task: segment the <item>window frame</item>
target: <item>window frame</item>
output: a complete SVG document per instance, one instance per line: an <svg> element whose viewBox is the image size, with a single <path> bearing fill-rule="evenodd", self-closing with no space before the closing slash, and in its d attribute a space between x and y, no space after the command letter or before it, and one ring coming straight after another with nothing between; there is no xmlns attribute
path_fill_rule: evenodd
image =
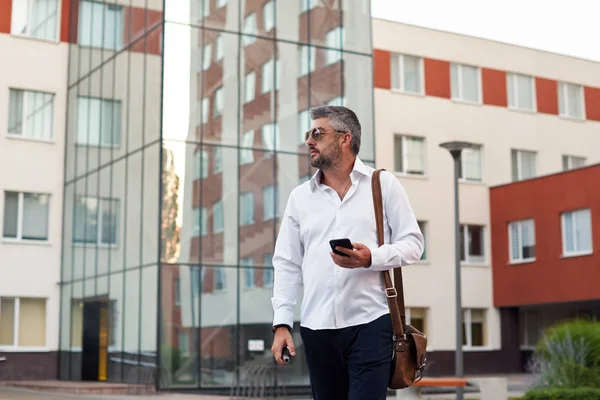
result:
<svg viewBox="0 0 600 400"><path fill-rule="evenodd" d="M582 168L586 166L587 161L587 157L571 155L567 154L563 154L562 157L562 171L569 171ZM577 159L584 161L582 165L577 167L573 166L573 162L576 158ZM565 162L566 160L567 167L565 170Z"/></svg>
<svg viewBox="0 0 600 400"><path fill-rule="evenodd" d="M74 239L75 235L75 230L74 228L71 236L72 244L79 247L87 247L110 248L115 249L119 247L120 243L119 239L120 217L122 216L121 203L121 198L115 198L96 196L87 196L83 195L81 196L74 196L78 199L96 199L98 204L96 220L97 227L96 231L97 237L95 242L77 241ZM117 205L116 210L117 210L115 226L117 227L116 232L115 243L106 243L102 242L102 238L103 220L102 215L103 209L102 205L104 200L111 201L116 201ZM73 210L75 219L75 209L76 201ZM76 223L74 220L74 226Z"/></svg>
<svg viewBox="0 0 600 400"><path fill-rule="evenodd" d="M525 180L532 179L538 176L538 152L533 150L528 150L512 148L511 151L511 182L519 182ZM529 154L533 155L534 161L534 175L530 177L523 177L522 164L522 156L525 154ZM514 152L517 157L517 180L513 180L512 161L512 156Z"/></svg>
<svg viewBox="0 0 600 400"><path fill-rule="evenodd" d="M424 59L423 57L410 54L396 53L391 55L391 74L392 90L399 93L420 96L425 96L425 78ZM417 59L419 67L419 87L420 91L416 92L406 90L404 83L404 57L409 57ZM394 87L394 82L397 82L398 87Z"/></svg>
<svg viewBox="0 0 600 400"><path fill-rule="evenodd" d="M482 73L481 68L478 66L467 64L452 62L450 66L450 96L452 101L468 104L475 105L483 105ZM476 101L464 99L463 86L463 67L475 68L477 72L477 99ZM457 67L458 79L458 97L454 97L452 94L452 67L453 65Z"/></svg>
<svg viewBox="0 0 600 400"><path fill-rule="evenodd" d="M427 141L426 137L407 134L394 134L394 144L393 148L394 160L394 173L398 175L410 177L427 177L427 161L428 163L427 154ZM406 173L407 154L407 150L406 141L409 139L415 139L421 141L422 144L423 170L422 174L407 172ZM401 159L402 163L402 170L397 170L396 165L397 158L396 149L396 142L399 138L402 142L402 155Z"/></svg>
<svg viewBox="0 0 600 400"><path fill-rule="evenodd" d="M537 101L536 84L535 77L525 74L513 72L507 72L506 76L507 94L507 105L510 110L533 113L537 113ZM532 109L524 108L519 104L518 100L519 96L519 92L518 77L527 77L530 81L530 86L532 93ZM512 88L516 104L511 106L511 100L509 94L509 86L512 86Z"/></svg>
<svg viewBox="0 0 600 400"><path fill-rule="evenodd" d="M585 121L587 118L585 98L585 90L584 85L576 83L563 81L558 81L557 86L558 108L558 113L559 117L579 121ZM569 106L567 90L569 86L574 86L579 88L579 99L581 103L581 116L573 116L568 114ZM561 99L561 86L564 97ZM564 110L561 110L561 104L564 105Z"/></svg>
<svg viewBox="0 0 600 400"><path fill-rule="evenodd" d="M56 92L51 92L13 87L9 87L8 110L7 120L10 119L10 110L11 106L10 99L10 93L11 91L23 93L23 108L21 114L22 134L10 132L10 126L7 127L7 138L32 141L47 143L55 143L55 131L54 127L55 123L55 104ZM28 102L28 94L33 94L36 93L51 95L51 115L52 119L49 125L50 138L44 138L30 137L25 135L28 125L26 115Z"/></svg>
<svg viewBox="0 0 600 400"><path fill-rule="evenodd" d="M465 260L460 259L461 265L472 266L474 265L479 266L483 266L488 264L488 259L486 245L487 236L486 231L486 226L481 224L461 223L460 228L463 241L463 249L465 257ZM469 227L476 227L481 229L481 244L483 255L474 257L481 257L481 260L471 260L469 252Z"/></svg>
<svg viewBox="0 0 600 400"><path fill-rule="evenodd" d="M2 242L9 243L21 243L47 245L50 244L51 221L52 205L52 194L47 192L34 192L14 190L9 190L5 189L3 192L3 213L2 228L3 226ZM47 238L43 240L23 239L23 218L24 196L26 194L43 195L48 196L47 233ZM4 237L4 220L6 217L6 192L18 193L17 224L17 238Z"/></svg>
<svg viewBox="0 0 600 400"><path fill-rule="evenodd" d="M2 299L13 299L14 301L13 338L13 345L4 345L0 344L0 351L9 353L12 352L45 352L49 351L48 342L49 326L50 322L48 316L48 298L42 297L37 297L17 296L13 297L5 296L0 296L0 315L2 311ZM19 337L20 303L22 298L38 300L44 300L45 320L45 346L22 346L18 345Z"/></svg>
<svg viewBox="0 0 600 400"><path fill-rule="evenodd" d="M31 36L30 33L24 34L18 33L13 31L13 18L14 12L12 12L15 8L14 3L20 0L11 0L10 32L11 36L36 40L43 41L51 43L60 43L61 39L60 35L61 31L62 17L62 0L56 0L56 26L55 39L42 38ZM27 31L30 32L29 20L33 7L34 0L23 0L28 2L27 13L27 23L28 27Z"/></svg>
<svg viewBox="0 0 600 400"><path fill-rule="evenodd" d="M460 161L460 172L459 181L462 183L480 183L484 182L484 164L483 145L476 145L476 148L466 149L461 152ZM465 170L465 160L464 153L470 151L477 151L479 154L479 169L480 179L467 178L464 176Z"/></svg>
<svg viewBox="0 0 600 400"><path fill-rule="evenodd" d="M80 44L81 24L82 22L79 18L77 28L77 45L82 48L92 49L106 51L112 51L116 53L123 50L128 45L125 41L126 26L125 15L125 6L118 3L107 3L103 1L93 0L79 0L78 16L81 16L82 3L88 2L86 3L98 4L104 6L103 11L102 20L106 25L106 19L104 14L111 7L119 9L120 26L120 32L116 32L116 38L118 38L118 42L114 48L111 46L107 46L104 40L105 37L102 38L102 43L98 45L92 43L86 44ZM105 25L102 29L103 35L105 34Z"/></svg>
<svg viewBox="0 0 600 400"><path fill-rule="evenodd" d="M465 337L462 337L466 343L461 346L465 350L479 350L489 348L489 316L488 309L482 308L463 308L463 321L462 321L464 329ZM483 316L483 333L482 337L484 344L476 346L472 344L472 311L481 311Z"/></svg>
<svg viewBox="0 0 600 400"><path fill-rule="evenodd" d="M123 104L121 100L91 96L78 95L76 99L75 112L75 132L73 140L75 146L95 148L115 149L119 149L122 147L123 137ZM100 132L97 145L86 141L89 139L89 131L84 142L79 141L79 105L81 100L91 101L96 100L100 101L100 111L103 111L106 102L110 102L112 107L118 106L119 113L115 114L118 119L118 124L113 123L114 127L118 130L118 143L112 142L109 144L104 144L102 141L102 133ZM91 108L90 103L86 104L88 110ZM97 128L102 131L103 127Z"/></svg>
<svg viewBox="0 0 600 400"><path fill-rule="evenodd" d="M561 246L562 252L561 256L564 258L569 258L573 257L586 256L594 253L593 230L593 225L592 221L593 217L590 207L564 211L560 213L561 222ZM590 227L590 249L584 250L577 250L577 223L575 218L575 214L583 213L587 214ZM566 232L565 228L566 224L566 214L572 214L572 236L574 250L570 252L566 250Z"/></svg>
<svg viewBox="0 0 600 400"><path fill-rule="evenodd" d="M507 225L508 229L508 244L509 260L509 264L521 264L526 263L535 262L537 258L536 256L532 257L524 258L523 255L523 239L522 226L523 224L531 222L532 224L533 240L537 256L537 242L536 227L535 221L532 217L524 219L509 221ZM519 258L515 258L513 253L512 242L512 229L511 229L513 225L517 225L518 229L519 251L520 251Z"/></svg>

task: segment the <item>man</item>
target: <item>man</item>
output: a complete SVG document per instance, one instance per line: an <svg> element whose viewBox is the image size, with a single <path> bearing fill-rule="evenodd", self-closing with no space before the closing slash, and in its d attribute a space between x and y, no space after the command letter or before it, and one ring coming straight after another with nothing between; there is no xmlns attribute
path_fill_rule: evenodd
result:
<svg viewBox="0 0 600 400"><path fill-rule="evenodd" d="M294 318L294 307L302 281L304 285L304 296L301 308L300 333L304 347L314 400L385 400L391 364L393 331L384 289L381 271L410 264L420 259L424 246L424 240L404 189L392 173L384 171L380 175L384 207L385 246L378 246L371 186L372 168L365 165L358 157L361 140L361 126L356 114L347 107L325 106L311 109L312 129L306 133L305 141L310 150L311 165L319 170L311 180L295 188L290 195L282 220L273 258L274 272L274 285L272 303L274 311L274 337L272 351L277 363L282 364L282 350L287 345L293 357L296 351L291 334ZM336 248L348 256L340 256L331 251L329 240L349 237L354 249Z"/></svg>

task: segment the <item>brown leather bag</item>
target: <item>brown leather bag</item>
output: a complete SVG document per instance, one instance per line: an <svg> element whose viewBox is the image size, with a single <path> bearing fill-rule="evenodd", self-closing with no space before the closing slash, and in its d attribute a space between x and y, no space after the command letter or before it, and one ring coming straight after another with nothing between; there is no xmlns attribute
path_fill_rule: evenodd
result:
<svg viewBox="0 0 600 400"><path fill-rule="evenodd" d="M384 286L393 326L393 354L392 367L388 384L389 389L403 389L419 381L423 376L426 363L426 351L427 339L426 335L410 325L406 325L402 273L400 266L394 270L394 285L389 271L383 271ZM381 189L380 174L383 169L379 169L373 172L372 181L372 190L379 246L384 245L383 212L383 202Z"/></svg>

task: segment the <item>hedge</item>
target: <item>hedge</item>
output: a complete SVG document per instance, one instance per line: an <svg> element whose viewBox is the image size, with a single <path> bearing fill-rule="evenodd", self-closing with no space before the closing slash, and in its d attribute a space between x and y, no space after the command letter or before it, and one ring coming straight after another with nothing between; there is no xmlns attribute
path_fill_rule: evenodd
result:
<svg viewBox="0 0 600 400"><path fill-rule="evenodd" d="M547 388L543 389L534 389L525 393L521 400L600 400L600 388Z"/></svg>

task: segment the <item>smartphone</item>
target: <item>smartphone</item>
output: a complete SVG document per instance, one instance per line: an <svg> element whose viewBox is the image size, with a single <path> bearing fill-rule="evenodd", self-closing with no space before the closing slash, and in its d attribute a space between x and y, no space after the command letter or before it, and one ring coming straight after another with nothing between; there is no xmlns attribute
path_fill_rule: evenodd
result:
<svg viewBox="0 0 600 400"><path fill-rule="evenodd" d="M329 242L332 249L334 253L339 255L348 257L349 256L334 249L337 247L341 247L349 249L353 249L353 247L351 242L348 238L345 238L341 239L334 239Z"/></svg>

